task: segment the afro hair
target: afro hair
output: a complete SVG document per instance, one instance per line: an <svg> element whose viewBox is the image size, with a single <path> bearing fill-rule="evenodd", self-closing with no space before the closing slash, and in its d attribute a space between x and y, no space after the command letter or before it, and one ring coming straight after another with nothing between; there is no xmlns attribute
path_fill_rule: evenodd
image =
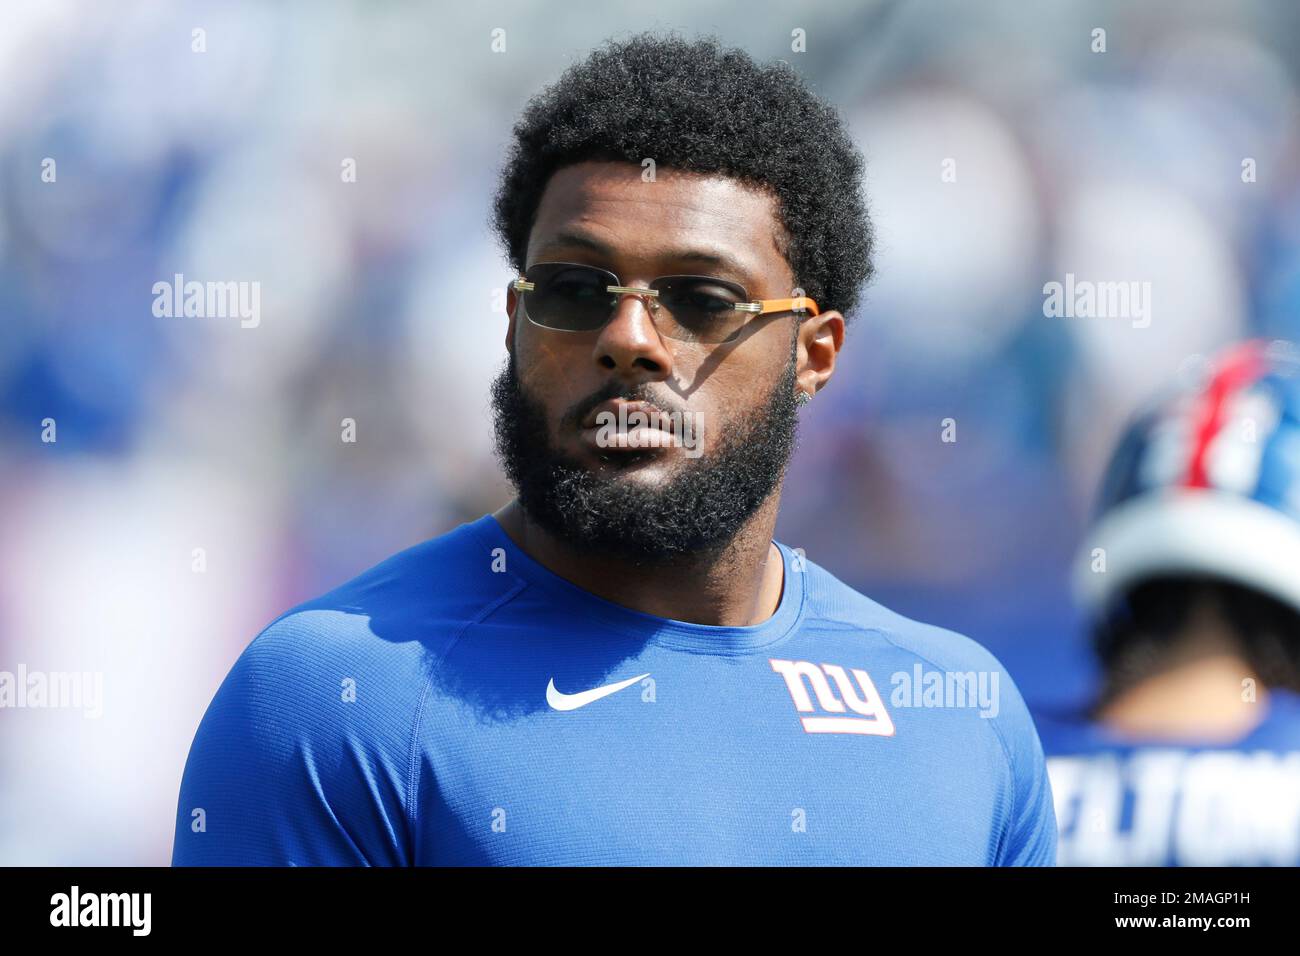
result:
<svg viewBox="0 0 1300 956"><path fill-rule="evenodd" d="M872 231L863 190L864 161L834 109L816 96L787 62L759 66L743 50L722 48L712 36L689 41L676 36L642 33L625 40L609 40L531 100L513 129L513 140L494 201L493 227L514 269L525 270L528 238L546 185L557 169L587 160L624 160L639 165L649 156L660 167L721 174L774 194L785 240L781 246L798 286L824 310L835 309L851 319L872 272Z"/></svg>

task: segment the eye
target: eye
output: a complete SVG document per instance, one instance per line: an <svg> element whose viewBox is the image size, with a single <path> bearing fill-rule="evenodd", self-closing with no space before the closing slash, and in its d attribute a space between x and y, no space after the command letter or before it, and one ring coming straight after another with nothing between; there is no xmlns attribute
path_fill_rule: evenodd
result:
<svg viewBox="0 0 1300 956"><path fill-rule="evenodd" d="M553 294L573 299L590 298L599 298L606 295L604 288L604 278L595 274L574 270L557 273L550 281L549 289Z"/></svg>
<svg viewBox="0 0 1300 956"><path fill-rule="evenodd" d="M734 310L734 305L742 300L735 292L717 284L701 282L699 283L685 283L674 288L670 296L671 304L676 306L704 312L728 312Z"/></svg>

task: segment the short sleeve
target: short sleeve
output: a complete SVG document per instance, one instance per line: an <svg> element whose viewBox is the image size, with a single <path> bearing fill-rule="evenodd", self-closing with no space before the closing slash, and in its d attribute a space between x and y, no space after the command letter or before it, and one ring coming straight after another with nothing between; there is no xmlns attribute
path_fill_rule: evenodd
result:
<svg viewBox="0 0 1300 956"><path fill-rule="evenodd" d="M300 866L405 865L411 863L407 803L411 738L421 682L400 649L370 633L367 617L338 610L310 610L291 613L262 632L244 651L219 688L198 728L185 766L178 801L172 862L173 866Z"/></svg>
<svg viewBox="0 0 1300 956"><path fill-rule="evenodd" d="M1003 670L1008 690L1005 708L999 722L1008 751L1012 775L1013 799L1010 816L999 851L997 866L1055 866L1058 834L1052 792L1041 741L1021 694Z"/></svg>

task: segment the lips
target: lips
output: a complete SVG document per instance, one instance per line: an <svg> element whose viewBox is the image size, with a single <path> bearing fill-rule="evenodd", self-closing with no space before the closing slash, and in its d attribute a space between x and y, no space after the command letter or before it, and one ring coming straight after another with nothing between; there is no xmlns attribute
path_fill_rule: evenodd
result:
<svg viewBox="0 0 1300 956"><path fill-rule="evenodd" d="M674 426L673 416L649 402L614 399L598 404L583 420L580 440L606 461L612 453L620 456L653 454L662 449L682 446L682 440Z"/></svg>
<svg viewBox="0 0 1300 956"><path fill-rule="evenodd" d="M624 421L634 413L639 412L646 416L646 427L659 428L661 417L666 417L666 413L653 404L641 401L629 401L621 399L613 399L602 403L593 408L583 420L582 428L594 428L601 424L600 419L602 415L608 414Z"/></svg>

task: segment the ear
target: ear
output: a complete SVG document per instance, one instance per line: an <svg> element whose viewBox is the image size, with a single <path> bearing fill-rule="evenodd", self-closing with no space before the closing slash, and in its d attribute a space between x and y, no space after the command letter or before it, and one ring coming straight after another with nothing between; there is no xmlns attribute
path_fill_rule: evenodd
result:
<svg viewBox="0 0 1300 956"><path fill-rule="evenodd" d="M841 312L830 310L805 319L801 322L798 334L798 361L797 380L800 389L811 397L827 383L833 373L837 356L843 344L845 322Z"/></svg>

